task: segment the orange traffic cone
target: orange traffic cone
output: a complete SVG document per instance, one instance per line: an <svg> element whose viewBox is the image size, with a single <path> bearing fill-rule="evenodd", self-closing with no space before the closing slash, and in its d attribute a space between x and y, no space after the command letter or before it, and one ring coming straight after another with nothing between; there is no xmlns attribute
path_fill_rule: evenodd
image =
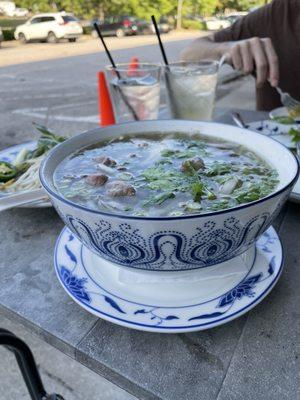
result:
<svg viewBox="0 0 300 400"><path fill-rule="evenodd" d="M139 61L137 57L132 57L128 68L127 75L128 76L135 76L137 71L139 67Z"/></svg>
<svg viewBox="0 0 300 400"><path fill-rule="evenodd" d="M112 105L109 92L106 81L105 76L103 71L99 71L98 74L98 83L99 115L99 124L102 126L106 126L110 125L115 124L115 119Z"/></svg>

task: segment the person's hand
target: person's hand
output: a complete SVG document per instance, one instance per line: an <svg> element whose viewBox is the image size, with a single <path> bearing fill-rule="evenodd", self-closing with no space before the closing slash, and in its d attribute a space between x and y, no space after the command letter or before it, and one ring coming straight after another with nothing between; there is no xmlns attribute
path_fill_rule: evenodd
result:
<svg viewBox="0 0 300 400"><path fill-rule="evenodd" d="M253 72L256 74L257 86L260 87L268 80L273 87L278 86L279 78L279 73L278 58L270 38L259 38L255 37L250 39L228 43L227 60L234 68L241 71L246 74L249 74Z"/></svg>

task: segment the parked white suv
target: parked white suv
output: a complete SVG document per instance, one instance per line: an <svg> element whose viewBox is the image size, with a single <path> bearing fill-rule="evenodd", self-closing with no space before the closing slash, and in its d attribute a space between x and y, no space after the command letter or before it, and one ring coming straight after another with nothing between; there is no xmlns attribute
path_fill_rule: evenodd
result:
<svg viewBox="0 0 300 400"><path fill-rule="evenodd" d="M231 25L230 21L224 18L223 18L212 17L205 20L206 26L208 30L217 30L227 28L231 26Z"/></svg>
<svg viewBox="0 0 300 400"><path fill-rule="evenodd" d="M71 42L75 42L77 39L83 32L82 28L77 19L73 15L64 13L46 13L42 14L36 15L30 19L24 24L18 26L14 33L15 39L19 40L23 43L33 40L46 41L50 43L55 43L64 38L68 39Z"/></svg>
<svg viewBox="0 0 300 400"><path fill-rule="evenodd" d="M15 8L14 12L13 10L13 15L11 16L20 17L24 17L28 16L29 12L28 9L22 8Z"/></svg>

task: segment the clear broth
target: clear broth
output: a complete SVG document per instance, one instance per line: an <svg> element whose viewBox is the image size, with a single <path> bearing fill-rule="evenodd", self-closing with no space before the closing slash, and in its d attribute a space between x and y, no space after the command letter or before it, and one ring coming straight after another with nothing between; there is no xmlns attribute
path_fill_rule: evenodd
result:
<svg viewBox="0 0 300 400"><path fill-rule="evenodd" d="M170 135L152 135L126 136L108 141L100 141L97 145L82 149L62 161L55 170L54 183L61 195L72 202L100 211L137 216L179 216L189 214L198 214L227 209L263 198L273 192L278 184L278 172L253 152L238 144L210 138L203 135L186 136L178 133Z"/></svg>

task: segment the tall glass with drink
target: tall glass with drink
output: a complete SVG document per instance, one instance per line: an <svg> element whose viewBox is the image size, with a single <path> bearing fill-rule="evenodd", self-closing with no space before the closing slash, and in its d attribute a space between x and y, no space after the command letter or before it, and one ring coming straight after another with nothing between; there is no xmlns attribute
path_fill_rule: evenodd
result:
<svg viewBox="0 0 300 400"><path fill-rule="evenodd" d="M201 62L181 62L173 63L165 67L165 78L168 97L168 102L171 116L176 119L205 120L211 120L214 108L219 62L215 61L205 61Z"/></svg>
<svg viewBox="0 0 300 400"><path fill-rule="evenodd" d="M160 76L161 68L158 64L142 63L131 64L117 64L115 68L109 65L106 69L106 74L108 79L110 91L112 99L115 116L117 122L121 122L135 120L142 120L157 119L159 110L160 92Z"/></svg>

